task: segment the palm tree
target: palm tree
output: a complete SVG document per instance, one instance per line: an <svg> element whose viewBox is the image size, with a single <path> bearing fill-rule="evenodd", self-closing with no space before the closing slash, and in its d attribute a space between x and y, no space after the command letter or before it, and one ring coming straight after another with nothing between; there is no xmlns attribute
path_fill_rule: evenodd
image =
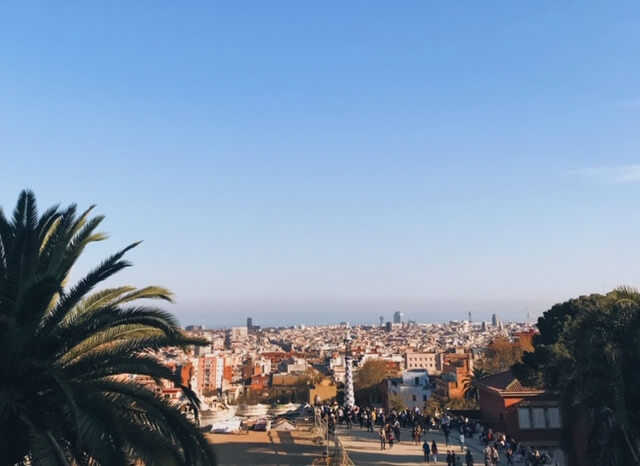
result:
<svg viewBox="0 0 640 466"><path fill-rule="evenodd" d="M478 367L474 367L473 371L471 376L464 379L463 382L463 389L465 398L472 400L479 401L479 384L482 379L490 375L488 372L483 369Z"/></svg>
<svg viewBox="0 0 640 466"><path fill-rule="evenodd" d="M139 243L131 244L107 259L72 286L68 285L71 270L86 246L107 236L95 231L104 217L90 217L92 208L77 216L75 204L63 210L56 206L38 216L33 192L23 191L9 221L0 208L0 341L4 345L0 357L0 464L75 465L122 465L134 463L172 465L209 465L215 463L214 455L202 433L178 409L132 379L132 373L170 382L181 388L197 416L198 399L192 390L182 384L179 376L162 364L155 354L160 349L202 343L186 336L171 315L157 308L135 304L140 298L171 301L169 290L158 287L137 288L124 286L93 291L100 283L129 265L122 256Z"/></svg>

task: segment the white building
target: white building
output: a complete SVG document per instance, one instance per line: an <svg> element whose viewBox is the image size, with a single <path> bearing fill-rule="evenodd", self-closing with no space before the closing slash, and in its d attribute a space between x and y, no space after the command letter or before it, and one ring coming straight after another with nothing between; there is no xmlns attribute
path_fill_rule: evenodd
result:
<svg viewBox="0 0 640 466"><path fill-rule="evenodd" d="M401 377L389 379L387 385L389 395L395 395L401 397L409 409L417 408L421 410L425 405L431 394L427 370L423 369L411 369L403 372Z"/></svg>
<svg viewBox="0 0 640 466"><path fill-rule="evenodd" d="M235 341L242 340L246 339L248 336L248 329L245 327L232 327L230 333L230 337L231 341Z"/></svg>

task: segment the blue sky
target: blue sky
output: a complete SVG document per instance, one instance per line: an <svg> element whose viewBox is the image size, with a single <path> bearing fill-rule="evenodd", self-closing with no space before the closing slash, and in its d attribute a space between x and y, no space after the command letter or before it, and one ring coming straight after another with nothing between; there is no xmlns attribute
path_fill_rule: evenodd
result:
<svg viewBox="0 0 640 466"><path fill-rule="evenodd" d="M135 265L113 282L168 285L177 295L173 310L184 323L239 324L250 314L257 323L372 321L397 309L418 320L460 318L471 309L480 320L496 310L506 319L541 312L555 302L624 284L640 285L640 217L636 214L640 189L640 4L636 2L338 2L213 2L127 2L4 2L0 7L0 204L11 210L22 187L34 189L43 208L54 203L97 204L112 239L89 250L76 274L129 241L145 240L130 256Z"/></svg>

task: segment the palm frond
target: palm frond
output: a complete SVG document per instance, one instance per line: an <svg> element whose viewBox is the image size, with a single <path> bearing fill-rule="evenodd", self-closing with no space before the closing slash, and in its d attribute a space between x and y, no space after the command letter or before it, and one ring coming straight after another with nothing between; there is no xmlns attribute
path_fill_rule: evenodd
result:
<svg viewBox="0 0 640 466"><path fill-rule="evenodd" d="M3 445L0 464L78 465L91 466L130 464L141 461L146 464L215 465L213 453L202 433L177 408L136 382L138 375L179 388L197 416L200 401L192 389L183 385L180 375L155 356L168 347L184 347L207 343L185 335L172 315L161 309L137 304L142 299L172 302L172 295L166 288L121 286L92 292L103 282L130 264L122 257L139 243L134 243L108 258L70 288L67 283L72 268L88 244L107 238L96 230L103 220L101 216L91 217L93 206L77 217L75 204L63 209L52 207L39 216L33 192L23 191L9 220L0 208L0 337L7 351L0 352L0 441Z"/></svg>

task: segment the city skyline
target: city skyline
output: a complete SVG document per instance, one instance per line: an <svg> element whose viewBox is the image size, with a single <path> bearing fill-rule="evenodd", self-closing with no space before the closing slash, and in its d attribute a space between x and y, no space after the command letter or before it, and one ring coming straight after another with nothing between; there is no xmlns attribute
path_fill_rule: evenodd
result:
<svg viewBox="0 0 640 466"><path fill-rule="evenodd" d="M303 326L312 327L339 326L383 326L389 323L395 323L393 314L373 316L372 312L343 313L330 313L321 317L315 317L311 315L300 316L300 314L282 312L278 313L270 313L265 316L259 314L229 317L225 320L213 315L210 323L205 319L198 321L179 319L184 327L197 327L201 326L206 329L214 330L227 329L235 327L249 327L248 319L252 319L250 324L256 328L287 328ZM439 312L417 311L408 315L404 315L400 323L406 324L411 323L422 325L469 321L469 311L452 313L443 311ZM505 319L505 322L529 324L533 325L543 313L534 313L525 308L523 315ZM493 311L483 311L485 312L471 313L473 317L470 322L475 325L484 323L493 325L492 320L493 315L497 315L500 323L503 319L501 314L497 314ZM259 319L255 319L255 315L261 315ZM380 317L384 318L381 325Z"/></svg>
<svg viewBox="0 0 640 466"><path fill-rule="evenodd" d="M324 2L320 5L250 3L246 9L217 5L187 6L7 4L0 6L0 80L2 157L5 161L0 196L7 211L22 188L33 188L42 209L56 203L98 204L96 212L107 215L102 228L113 235L109 243L89 247L73 277L77 277L119 245L142 239L144 243L129 256L134 265L112 283L158 283L173 290L176 304L168 307L184 324L228 319L228 314L252 314L258 322L280 313L326 315L390 312L475 313L497 311L506 319L519 317L526 307L537 315L556 303L585 294L606 292L620 285L640 286L639 217L630 214L640 193L638 124L640 117L637 52L639 5L635 2L510 5L489 2L478 5L388 4Z"/></svg>

